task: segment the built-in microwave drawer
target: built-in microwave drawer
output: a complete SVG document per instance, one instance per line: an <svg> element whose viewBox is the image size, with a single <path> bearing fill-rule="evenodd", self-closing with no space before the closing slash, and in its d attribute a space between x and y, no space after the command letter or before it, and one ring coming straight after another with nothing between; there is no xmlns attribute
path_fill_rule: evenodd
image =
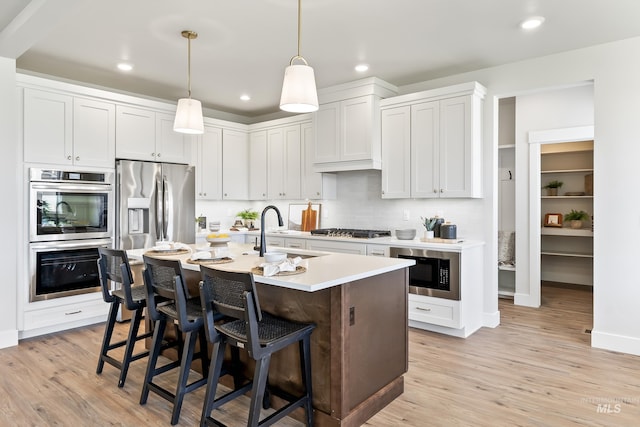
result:
<svg viewBox="0 0 640 427"><path fill-rule="evenodd" d="M460 302L455 300L436 298L412 294L408 294L408 315L409 319L418 322L433 324L457 329L462 327L460 311Z"/></svg>

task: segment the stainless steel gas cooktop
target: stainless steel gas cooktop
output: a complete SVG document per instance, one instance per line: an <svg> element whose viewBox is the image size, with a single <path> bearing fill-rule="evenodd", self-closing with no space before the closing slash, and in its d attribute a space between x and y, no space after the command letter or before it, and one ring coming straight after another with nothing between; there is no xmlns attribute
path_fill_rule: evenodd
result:
<svg viewBox="0 0 640 427"><path fill-rule="evenodd" d="M333 237L340 237L365 238L373 238L380 237L391 236L391 232L388 230L368 230L358 229L336 228L328 228L324 229L316 229L310 231L311 235L319 235Z"/></svg>

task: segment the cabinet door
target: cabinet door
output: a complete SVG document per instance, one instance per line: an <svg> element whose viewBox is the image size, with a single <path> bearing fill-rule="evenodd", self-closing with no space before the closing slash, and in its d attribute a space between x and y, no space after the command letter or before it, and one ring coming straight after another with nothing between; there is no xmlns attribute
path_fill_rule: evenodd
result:
<svg viewBox="0 0 640 427"><path fill-rule="evenodd" d="M410 177L412 172L410 162L411 158L411 106L402 106L381 111L382 168L381 174L382 178L382 198L411 198Z"/></svg>
<svg viewBox="0 0 640 427"><path fill-rule="evenodd" d="M348 253L362 255L366 255L367 251L366 249L367 245L362 243L341 242L322 240L315 240L311 239L307 241L307 249L321 251L343 253Z"/></svg>
<svg viewBox="0 0 640 427"><path fill-rule="evenodd" d="M461 96L440 101L440 150L439 155L440 175L440 181L439 185L440 197L471 197L472 177L471 116L471 96Z"/></svg>
<svg viewBox="0 0 640 427"><path fill-rule="evenodd" d="M301 195L301 175L302 171L301 164L302 160L301 153L301 134L300 125L292 125L284 128L284 163L285 167L284 171L283 192L283 197L287 199L300 199Z"/></svg>
<svg viewBox="0 0 640 427"><path fill-rule="evenodd" d="M341 102L341 124L342 128L341 139L341 160L345 161L356 160L380 159L380 153L372 153L373 135L373 99L370 95L346 100Z"/></svg>
<svg viewBox="0 0 640 427"><path fill-rule="evenodd" d="M315 132L312 123L306 123L301 125L301 147L302 169L301 176L302 176L301 199L321 199L323 196L323 178L322 173L313 172L313 161L314 139Z"/></svg>
<svg viewBox="0 0 640 427"><path fill-rule="evenodd" d="M222 195L222 129L212 126L205 125L203 134L197 138L198 142L199 159L196 164L196 198L206 200L220 200Z"/></svg>
<svg viewBox="0 0 640 427"><path fill-rule="evenodd" d="M278 128L276 129L271 129L267 131L267 189L268 199L272 200L277 199L285 199L284 183L285 179L285 145L284 128Z"/></svg>
<svg viewBox="0 0 640 427"><path fill-rule="evenodd" d="M173 115L161 113L156 113L156 161L187 164L189 159L189 146L186 141L185 135L174 131L173 126L175 117Z"/></svg>
<svg viewBox="0 0 640 427"><path fill-rule="evenodd" d="M72 124L72 117L73 100L71 96L26 88L24 88L24 161L58 164L72 164L73 147Z"/></svg>
<svg viewBox="0 0 640 427"><path fill-rule="evenodd" d="M334 102L320 105L318 110L315 115L315 146L313 160L314 163L322 163L340 161L340 102Z"/></svg>
<svg viewBox="0 0 640 427"><path fill-rule="evenodd" d="M116 157L120 159L124 159L156 161L155 136L155 114L153 111L130 107L120 106L116 106Z"/></svg>
<svg viewBox="0 0 640 427"><path fill-rule="evenodd" d="M438 198L440 193L439 182L439 125L439 102L435 101L412 105L411 110L411 187L412 197L429 198Z"/></svg>
<svg viewBox="0 0 640 427"><path fill-rule="evenodd" d="M246 132L223 129L222 171L223 199L228 200L247 200L249 196L249 140Z"/></svg>
<svg viewBox="0 0 640 427"><path fill-rule="evenodd" d="M267 200L267 131L258 131L250 133L249 140L249 200Z"/></svg>
<svg viewBox="0 0 640 427"><path fill-rule="evenodd" d="M114 168L115 163L115 105L111 103L81 98L74 98L73 144L74 165L104 167Z"/></svg>

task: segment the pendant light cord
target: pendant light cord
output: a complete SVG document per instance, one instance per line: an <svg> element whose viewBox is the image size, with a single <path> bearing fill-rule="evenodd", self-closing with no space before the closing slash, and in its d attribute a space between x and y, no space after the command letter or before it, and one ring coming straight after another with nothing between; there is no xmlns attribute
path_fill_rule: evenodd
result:
<svg viewBox="0 0 640 427"><path fill-rule="evenodd" d="M191 98L191 36L187 37L188 41L188 98Z"/></svg>
<svg viewBox="0 0 640 427"><path fill-rule="evenodd" d="M300 53L301 39L301 0L298 0L298 36L297 53L297 57L301 57Z"/></svg>

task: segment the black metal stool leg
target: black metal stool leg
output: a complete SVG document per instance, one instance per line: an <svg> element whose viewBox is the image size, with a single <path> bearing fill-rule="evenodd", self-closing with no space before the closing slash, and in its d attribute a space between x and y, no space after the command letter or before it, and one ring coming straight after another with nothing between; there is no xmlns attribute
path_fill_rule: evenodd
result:
<svg viewBox="0 0 640 427"><path fill-rule="evenodd" d="M161 319L156 321L155 325L151 351L149 355L147 368L141 394L140 403L142 405L146 404L149 392L149 383L151 383L155 373L155 369L157 362L157 360L161 350L164 333L166 326L166 319Z"/></svg>

